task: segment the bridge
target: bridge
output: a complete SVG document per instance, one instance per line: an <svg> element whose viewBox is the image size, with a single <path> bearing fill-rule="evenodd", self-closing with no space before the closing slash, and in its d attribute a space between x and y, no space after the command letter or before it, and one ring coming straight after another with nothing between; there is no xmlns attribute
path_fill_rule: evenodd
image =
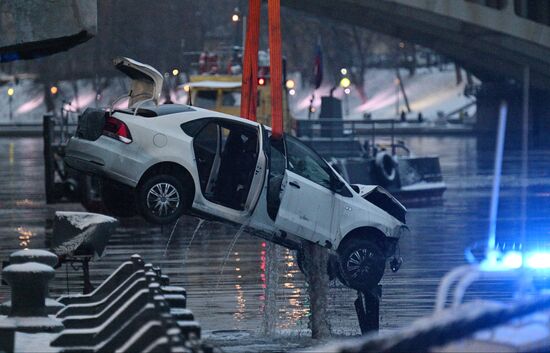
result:
<svg viewBox="0 0 550 353"><path fill-rule="evenodd" d="M24 0L2 0L0 4L0 63L28 59L32 59L67 50L93 37L97 31L97 0L52 0L46 1Z"/></svg>
<svg viewBox="0 0 550 353"><path fill-rule="evenodd" d="M526 0L338 0L281 0L284 6L313 13L336 20L363 27L431 48L452 59L482 80L482 89L477 93L478 117L478 131L492 132L496 127L498 104L501 99L507 99L510 107L509 131L519 126L522 110L522 87L525 81L529 87L531 130L533 137L543 139L539 131L550 130L550 2Z"/></svg>

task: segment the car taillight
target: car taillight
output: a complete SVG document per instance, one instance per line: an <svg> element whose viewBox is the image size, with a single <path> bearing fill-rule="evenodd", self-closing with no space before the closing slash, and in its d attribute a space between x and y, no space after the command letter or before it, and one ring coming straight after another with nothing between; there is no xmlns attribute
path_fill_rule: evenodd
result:
<svg viewBox="0 0 550 353"><path fill-rule="evenodd" d="M103 129L103 135L105 135L118 140L127 144L132 143L132 137L130 132L126 124L120 120L110 116L106 118L105 123Z"/></svg>

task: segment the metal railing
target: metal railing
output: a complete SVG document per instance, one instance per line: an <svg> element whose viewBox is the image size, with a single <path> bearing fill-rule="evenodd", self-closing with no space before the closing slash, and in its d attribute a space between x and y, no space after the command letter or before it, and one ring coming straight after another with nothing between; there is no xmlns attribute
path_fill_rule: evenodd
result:
<svg viewBox="0 0 550 353"><path fill-rule="evenodd" d="M355 139L364 137L370 139L370 145L374 147L377 134L383 133L390 135L391 141L390 145L391 147L392 155L395 155L397 149L403 145L399 140L396 144L395 137L395 124L400 121L392 119L369 120L359 119L353 120L331 119L318 119L314 120L295 120L297 137L304 138L321 138L330 140L343 139Z"/></svg>

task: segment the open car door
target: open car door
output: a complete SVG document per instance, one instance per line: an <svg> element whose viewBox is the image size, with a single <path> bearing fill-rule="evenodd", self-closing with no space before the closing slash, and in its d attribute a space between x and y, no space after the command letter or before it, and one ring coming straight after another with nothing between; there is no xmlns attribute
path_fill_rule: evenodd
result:
<svg viewBox="0 0 550 353"><path fill-rule="evenodd" d="M193 146L198 173L200 188L203 199L196 202L193 207L209 214L238 223L246 223L256 206L264 185L267 159L265 154L262 127L256 127L246 124L213 118L208 120L194 138Z"/></svg>
<svg viewBox="0 0 550 353"><path fill-rule="evenodd" d="M133 108L146 101L151 101L156 105L158 105L162 90L163 78L162 74L154 68L150 66L126 57L119 57L114 59L115 68L128 76L132 79L131 87L128 95L129 99L128 108Z"/></svg>

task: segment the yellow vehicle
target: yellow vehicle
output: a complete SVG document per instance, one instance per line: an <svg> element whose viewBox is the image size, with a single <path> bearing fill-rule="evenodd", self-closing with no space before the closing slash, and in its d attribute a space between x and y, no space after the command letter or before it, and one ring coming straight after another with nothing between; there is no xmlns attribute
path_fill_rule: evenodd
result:
<svg viewBox="0 0 550 353"><path fill-rule="evenodd" d="M190 82L185 85L185 89L189 92L190 101L188 103L199 107L216 111L237 116L241 115L240 114L242 79L241 75L191 75ZM271 127L271 87L269 78L259 77L258 83L257 121ZM292 119L289 109L287 95L283 93L284 128L286 132L290 132Z"/></svg>

